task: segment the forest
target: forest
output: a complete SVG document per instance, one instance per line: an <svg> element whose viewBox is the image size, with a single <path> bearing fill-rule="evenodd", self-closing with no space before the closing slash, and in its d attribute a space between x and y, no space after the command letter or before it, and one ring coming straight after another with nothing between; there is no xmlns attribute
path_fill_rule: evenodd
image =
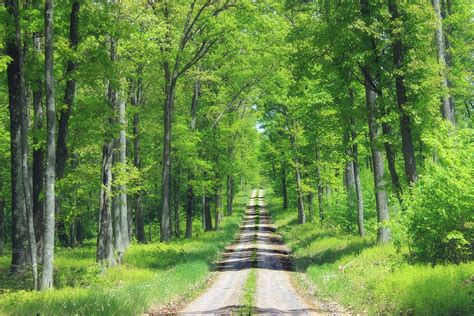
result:
<svg viewBox="0 0 474 316"><path fill-rule="evenodd" d="M356 0L2 0L0 4L0 278L0 315L106 315L318 313L341 314L470 315L474 309L474 2L467 0ZM273 282L280 284L281 294Z"/></svg>

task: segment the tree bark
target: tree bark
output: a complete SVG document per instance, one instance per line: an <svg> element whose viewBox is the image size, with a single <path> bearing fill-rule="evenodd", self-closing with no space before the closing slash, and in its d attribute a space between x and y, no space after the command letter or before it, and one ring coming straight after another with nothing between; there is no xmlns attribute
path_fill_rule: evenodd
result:
<svg viewBox="0 0 474 316"><path fill-rule="evenodd" d="M378 95L377 86L378 77L374 81L373 73L378 74L378 71L372 71L372 67L380 67L377 55L376 43L374 38L370 36L366 38L366 43L372 55L373 60L366 63L362 68L366 98L367 115L368 121L370 144L373 168L374 184L378 225L377 240L380 243L387 243L390 239L390 232L387 223L389 219L388 199L385 187L384 172L384 166L383 155L379 148L380 126L378 122L378 118L380 110L377 103ZM370 18L370 9L368 0L362 0L360 4L362 18L366 20Z"/></svg>
<svg viewBox="0 0 474 316"><path fill-rule="evenodd" d="M314 194L313 192L309 192L308 196L308 200L309 216L309 222L313 222L314 220Z"/></svg>
<svg viewBox="0 0 474 316"><path fill-rule="evenodd" d="M188 177L186 195L186 227L185 238L192 238L192 224L193 220L194 200L194 191L192 183L194 176L190 169L188 172ZM191 112L190 129L192 134L195 131L196 127L197 116L199 95L200 95L200 89L201 85L200 80L196 80L194 86L193 95L191 105Z"/></svg>
<svg viewBox="0 0 474 316"><path fill-rule="evenodd" d="M53 19L54 5L53 0L45 0L45 70L47 122L47 144L45 182L45 210L44 225L45 229L43 251L43 263L41 285L41 290L46 290L53 287L53 273L54 251L55 219L55 183L56 145L55 141L56 121L54 86L53 61L54 59L54 24Z"/></svg>
<svg viewBox="0 0 474 316"><path fill-rule="evenodd" d="M227 216L231 216L233 212L233 206L234 188L233 177L230 175L228 175L227 178Z"/></svg>
<svg viewBox="0 0 474 316"><path fill-rule="evenodd" d="M404 64L404 55L402 42L399 34L396 34L392 46L394 63L394 67L396 71L395 80L397 103L400 114L400 128L402 143L402 151L404 159L404 167L406 178L410 186L417 182L417 177L415 153L411 129L411 118L406 108L407 100L405 81L405 77L401 71ZM389 10L393 21L397 21L400 17L397 5L395 0L389 0Z"/></svg>
<svg viewBox="0 0 474 316"><path fill-rule="evenodd" d="M162 209L161 218L160 241L165 242L170 241L171 237L170 216L170 188L171 154L171 138L172 116L174 101L174 97L176 81L170 72L168 63L165 62L165 76L166 80L165 93L165 101L163 109L164 113L163 118L164 122L163 147L163 156L162 179Z"/></svg>
<svg viewBox="0 0 474 316"><path fill-rule="evenodd" d="M33 134L33 154L32 171L33 189L32 193L33 201L33 211L38 261L42 262L43 249L42 247L43 243L44 221L44 203L40 196L43 191L44 177L44 159L45 153L44 148L41 143L41 139L37 136L43 132L43 94L42 89L43 81L38 77L33 86L33 101L34 121L33 125L34 129ZM42 54L41 48L40 33L33 33L33 45L37 55ZM38 0L34 3L39 6Z"/></svg>
<svg viewBox="0 0 474 316"><path fill-rule="evenodd" d="M27 134L28 130L27 119L27 105L24 74L24 63L21 39L19 9L17 0L7 0L4 5L13 23L6 25L9 34L6 46L6 53L12 60L7 67L10 122L11 148L12 205L12 260L10 272L15 274L22 273L27 264L27 258L29 253L33 276L33 288L37 289L36 244L33 222L32 203L29 180L27 155L28 151L28 143Z"/></svg>
<svg viewBox="0 0 474 316"><path fill-rule="evenodd" d="M291 145L294 152L295 174L295 178L297 194L297 198L298 220L298 224L304 224L306 221L304 206L303 192L302 185L300 165L298 156L298 152L296 144L296 140L294 135L290 136Z"/></svg>
<svg viewBox="0 0 474 316"><path fill-rule="evenodd" d="M124 249L128 248L130 241L130 235L128 227L128 206L126 189L126 185L122 184L118 186L118 190L119 200L118 200L120 212L120 223L121 235ZM118 108L119 119L119 123L121 127L118 141L118 145L119 157L118 161L120 164L123 171L126 166L126 127L127 123L125 109L125 102L120 100Z"/></svg>
<svg viewBox="0 0 474 316"><path fill-rule="evenodd" d="M135 112L133 119L133 131L134 161L134 165L140 172L142 168L141 157L141 149L140 142L141 138L140 123L140 109L142 102L142 80L141 76L143 67L139 66L138 71L138 76L134 93L132 95L131 102L137 109ZM140 189L135 196L135 228L137 241L140 243L144 243L146 242L144 226L143 210L142 205L142 197L143 193Z"/></svg>
<svg viewBox="0 0 474 316"><path fill-rule="evenodd" d="M370 143L372 158L374 182L376 201L377 217L379 225L377 236L377 241L380 243L387 243L390 238L390 233L386 223L389 219L389 215L387 194L385 189L384 170L383 154L378 148L378 139L380 136L380 128L377 122L377 93L373 88L370 82L370 79L366 77L365 82L367 108L368 116L368 122L370 139Z"/></svg>
<svg viewBox="0 0 474 316"><path fill-rule="evenodd" d="M109 140L103 145L103 149L101 171L101 177L102 179L101 183L99 213L99 224L97 242L97 254L96 259L98 263L102 263L108 266L114 266L116 263L113 250L113 236L111 204L112 166L112 162L113 140Z"/></svg>
<svg viewBox="0 0 474 316"><path fill-rule="evenodd" d="M221 217L221 210L222 204L221 195L221 191L219 187L216 191L214 201L215 199L215 206L214 204L215 211L214 216L215 214L215 221L214 230L216 230L216 232L219 228Z"/></svg>
<svg viewBox="0 0 474 316"><path fill-rule="evenodd" d="M205 196L204 199L204 204L203 208L204 212L204 218L205 230L206 232L214 230L213 229L212 224L211 205L211 198L207 196Z"/></svg>
<svg viewBox="0 0 474 316"><path fill-rule="evenodd" d="M67 63L66 71L65 75L66 79L64 98L65 107L61 107L59 111L58 131L56 153L56 179L59 180L63 179L65 175L65 169L69 154L67 143L69 128L69 121L74 101L76 90L76 81L73 76L76 69L76 64L74 60L70 59ZM73 50L77 50L78 40L78 36L80 1L72 1L69 29L69 47ZM66 232L66 227L64 221L61 217L61 205L60 200L58 197L55 204L56 208L56 215L59 217L57 221L58 239L63 246L70 244Z"/></svg>
<svg viewBox="0 0 474 316"><path fill-rule="evenodd" d="M454 125L456 124L455 117L454 99L450 94L449 89L448 74L448 70L445 37L443 27L443 19L441 9L440 0L432 0L432 4L435 12L436 18L435 40L436 42L438 62L441 67L441 78L442 90L443 90L441 98L441 110L443 117Z"/></svg>

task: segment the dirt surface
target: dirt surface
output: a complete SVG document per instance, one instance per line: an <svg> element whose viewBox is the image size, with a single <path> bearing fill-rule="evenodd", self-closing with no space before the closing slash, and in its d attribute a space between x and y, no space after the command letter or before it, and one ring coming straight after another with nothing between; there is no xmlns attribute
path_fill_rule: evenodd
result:
<svg viewBox="0 0 474 316"><path fill-rule="evenodd" d="M273 224L264 203L263 191L254 190L251 197L241 228L241 232L235 244L227 248L222 260L218 265L218 275L215 281L205 293L186 306L179 314L186 315L194 315L217 314L224 315L239 314L240 304L246 279L251 268L256 268L257 274L257 284L254 310L254 314L286 314L309 315L329 314L326 312L317 310L309 303L296 293L290 279L291 267L288 248L284 245Z"/></svg>

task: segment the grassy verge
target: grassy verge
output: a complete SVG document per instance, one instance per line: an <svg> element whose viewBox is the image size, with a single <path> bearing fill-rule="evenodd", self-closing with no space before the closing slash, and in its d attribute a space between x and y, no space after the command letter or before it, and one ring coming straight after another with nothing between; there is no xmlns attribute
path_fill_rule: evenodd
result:
<svg viewBox="0 0 474 316"><path fill-rule="evenodd" d="M238 231L248 196L241 194L237 197L235 215L224 219L219 231L202 234L190 240L181 239L167 244L152 243L145 245L132 245L126 253L123 265L103 271L94 263L95 253L94 242L89 243L83 248L58 250L55 263L56 279L59 288L48 292L33 292L21 289L26 285L5 276L9 261L7 257L0 259L0 314L15 315L34 315L38 313L46 315L138 315L154 304L165 305L175 301L184 301L196 295L198 291L204 287L214 261L227 244L231 242Z"/></svg>
<svg viewBox="0 0 474 316"><path fill-rule="evenodd" d="M390 314L439 315L469 315L474 309L474 262L457 265L442 265L434 267L418 264L410 264L403 253L397 253L393 246L376 246L373 239L346 235L342 235L335 230L323 229L312 223L296 225L296 210L282 211L280 202L272 196L269 209L285 240L292 249L295 269L306 274L308 279L315 285L317 297L324 300L335 301L357 312L373 314L385 313Z"/></svg>

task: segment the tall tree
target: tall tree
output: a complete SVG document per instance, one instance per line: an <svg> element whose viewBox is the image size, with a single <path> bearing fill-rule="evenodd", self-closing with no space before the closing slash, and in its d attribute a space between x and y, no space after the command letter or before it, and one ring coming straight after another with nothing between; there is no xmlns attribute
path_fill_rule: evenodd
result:
<svg viewBox="0 0 474 316"><path fill-rule="evenodd" d="M53 19L54 13L54 4L53 0L45 0L45 84L46 98L47 120L47 139L45 181L45 229L43 250L44 248L41 285L41 289L45 290L53 287L53 273L54 251L55 219L55 176L56 154L56 142L55 138L56 126L55 95L53 64L54 60L54 23Z"/></svg>

